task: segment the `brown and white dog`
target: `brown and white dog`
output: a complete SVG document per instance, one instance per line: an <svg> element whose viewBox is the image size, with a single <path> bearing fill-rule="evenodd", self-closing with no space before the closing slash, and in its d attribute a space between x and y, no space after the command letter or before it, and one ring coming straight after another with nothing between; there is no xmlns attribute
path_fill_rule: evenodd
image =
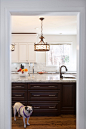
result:
<svg viewBox="0 0 86 129"><path fill-rule="evenodd" d="M23 118L24 126L25 129L26 127L25 118L27 118L27 125L31 125L28 123L31 113L32 114L33 111L32 106L25 106L21 103L20 102L16 102L13 107L14 113L14 119L16 122L16 114L18 111L18 115L20 118L20 114Z"/></svg>

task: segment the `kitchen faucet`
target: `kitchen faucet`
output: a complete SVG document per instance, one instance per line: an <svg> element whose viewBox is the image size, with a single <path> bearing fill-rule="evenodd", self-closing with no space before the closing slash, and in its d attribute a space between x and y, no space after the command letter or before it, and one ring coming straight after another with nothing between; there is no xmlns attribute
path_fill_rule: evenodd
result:
<svg viewBox="0 0 86 129"><path fill-rule="evenodd" d="M67 72L67 67L64 65L63 64L60 68L60 78L63 78L61 71L62 67L66 67L65 68Z"/></svg>

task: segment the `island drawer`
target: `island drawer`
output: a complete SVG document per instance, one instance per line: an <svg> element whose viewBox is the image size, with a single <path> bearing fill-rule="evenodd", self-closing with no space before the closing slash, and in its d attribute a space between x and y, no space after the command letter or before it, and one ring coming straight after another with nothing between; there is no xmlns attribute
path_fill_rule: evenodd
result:
<svg viewBox="0 0 86 129"><path fill-rule="evenodd" d="M22 101L27 100L27 90L18 90L20 91L16 90L13 90L12 95L12 101Z"/></svg>
<svg viewBox="0 0 86 129"><path fill-rule="evenodd" d="M31 101L32 102L28 101L28 105L32 106L33 110L33 111L32 115L36 115L41 116L39 115L44 116L49 115L50 116L54 115L55 116L59 114L60 110L60 102L56 102L42 101L37 102Z"/></svg>
<svg viewBox="0 0 86 129"><path fill-rule="evenodd" d="M60 90L50 91L52 90L37 90L39 91L32 90L28 90L28 100L32 100L30 101L34 100L38 100L37 101L41 100L46 101L44 100L48 101L49 99L49 101L56 100L60 100Z"/></svg>
<svg viewBox="0 0 86 129"><path fill-rule="evenodd" d="M31 90L33 89L34 90L38 89L36 90L40 89L38 90L44 89L48 89L46 90L51 89L51 90L54 89L52 90L60 89L61 85L60 87L60 84L55 84L49 83L51 84L47 83L49 84L46 83L44 84L28 84L28 89L32 89Z"/></svg>
<svg viewBox="0 0 86 129"><path fill-rule="evenodd" d="M27 90L27 84L23 83L13 83L12 86L12 90Z"/></svg>

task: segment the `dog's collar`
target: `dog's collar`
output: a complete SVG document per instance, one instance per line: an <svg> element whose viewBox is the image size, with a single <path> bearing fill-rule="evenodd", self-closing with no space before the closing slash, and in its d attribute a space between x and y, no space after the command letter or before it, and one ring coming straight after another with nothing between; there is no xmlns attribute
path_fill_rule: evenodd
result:
<svg viewBox="0 0 86 129"><path fill-rule="evenodd" d="M23 113L26 118L30 117L30 114L28 117L25 113L23 108Z"/></svg>

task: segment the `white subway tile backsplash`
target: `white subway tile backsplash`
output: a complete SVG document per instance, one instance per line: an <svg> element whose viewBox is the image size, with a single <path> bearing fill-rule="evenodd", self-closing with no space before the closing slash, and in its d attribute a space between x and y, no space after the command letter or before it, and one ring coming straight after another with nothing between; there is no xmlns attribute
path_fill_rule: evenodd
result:
<svg viewBox="0 0 86 129"><path fill-rule="evenodd" d="M34 72L44 71L55 72L59 72L59 66L46 66L46 63L35 63L34 66ZM12 63L11 66L11 71L16 71L21 67L21 63ZM76 71L76 68L72 65L67 67L68 69L68 71ZM23 64L25 69L26 67L29 71L29 63L22 63L22 66ZM32 72L33 64L34 63L30 63L30 72Z"/></svg>

